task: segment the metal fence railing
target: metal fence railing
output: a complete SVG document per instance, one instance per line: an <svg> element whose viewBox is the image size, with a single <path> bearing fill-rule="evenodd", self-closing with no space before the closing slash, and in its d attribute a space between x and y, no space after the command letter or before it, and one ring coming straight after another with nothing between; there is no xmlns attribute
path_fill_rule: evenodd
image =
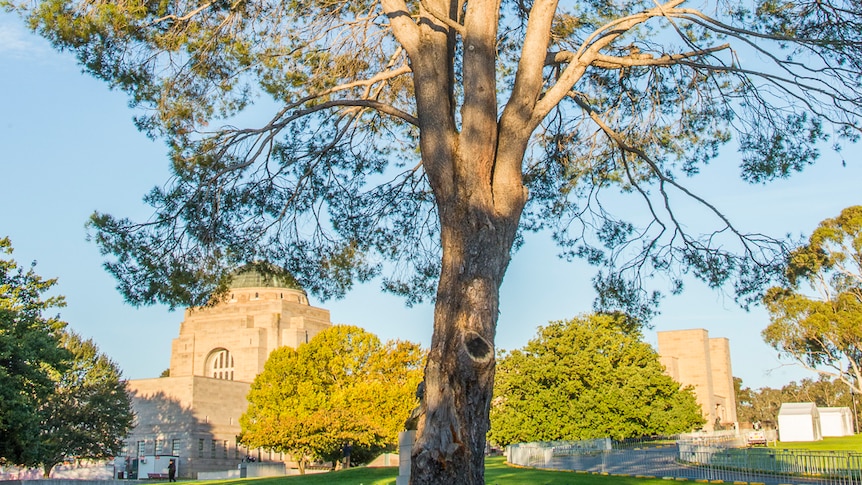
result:
<svg viewBox="0 0 862 485"><path fill-rule="evenodd" d="M819 451L764 448L733 448L685 447L680 443L680 462L690 467L712 470L724 473L750 472L790 478L801 483L812 483L854 485L862 485L862 453L846 451Z"/></svg>
<svg viewBox="0 0 862 485"><path fill-rule="evenodd" d="M831 452L739 447L739 441L729 433L725 435L699 435L657 439L616 441L608 439L566 442L523 443L507 447L506 454L509 463L537 468L584 471L598 473L712 480L756 482L770 484L862 485L862 452Z"/></svg>

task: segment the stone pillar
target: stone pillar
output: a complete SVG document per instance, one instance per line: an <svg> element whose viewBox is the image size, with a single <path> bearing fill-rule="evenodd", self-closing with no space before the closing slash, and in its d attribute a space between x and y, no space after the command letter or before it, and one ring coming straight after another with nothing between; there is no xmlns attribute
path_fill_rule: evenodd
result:
<svg viewBox="0 0 862 485"><path fill-rule="evenodd" d="M416 430L411 430L399 433L399 473L396 481L396 485L409 485L410 481L411 467L411 458L412 448L415 440Z"/></svg>

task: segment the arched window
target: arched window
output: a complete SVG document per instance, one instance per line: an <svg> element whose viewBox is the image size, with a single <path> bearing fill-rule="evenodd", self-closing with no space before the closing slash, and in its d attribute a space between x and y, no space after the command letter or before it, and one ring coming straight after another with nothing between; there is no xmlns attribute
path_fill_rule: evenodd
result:
<svg viewBox="0 0 862 485"><path fill-rule="evenodd" d="M206 368L208 377L226 380L234 380L234 358L227 349L217 349L211 352L207 360Z"/></svg>

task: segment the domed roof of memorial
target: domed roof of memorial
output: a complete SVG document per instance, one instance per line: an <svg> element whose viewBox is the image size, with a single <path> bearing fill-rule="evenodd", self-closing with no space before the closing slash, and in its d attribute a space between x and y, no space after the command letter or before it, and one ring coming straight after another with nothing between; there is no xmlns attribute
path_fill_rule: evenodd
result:
<svg viewBox="0 0 862 485"><path fill-rule="evenodd" d="M285 288L297 290L305 292L304 290L291 273L274 265L258 263L243 266L235 272L229 287L234 289L245 288L256 288L260 287L269 288Z"/></svg>

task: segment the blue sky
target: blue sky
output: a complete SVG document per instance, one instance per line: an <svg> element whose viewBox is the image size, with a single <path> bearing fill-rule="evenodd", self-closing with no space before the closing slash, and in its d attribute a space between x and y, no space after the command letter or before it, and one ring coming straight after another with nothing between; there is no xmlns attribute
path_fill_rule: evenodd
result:
<svg viewBox="0 0 862 485"><path fill-rule="evenodd" d="M0 236L10 236L18 263L37 261L37 272L44 277L59 277L57 293L66 295L68 306L58 311L74 330L93 340L132 378L154 377L169 366L171 339L177 335L183 312L170 312L164 307L134 308L124 303L109 275L101 267L102 260L95 245L86 241L84 223L94 210L144 220L150 211L140 200L146 191L167 181L169 168L162 143L149 140L134 128L125 95L80 72L71 54L54 52L47 43L24 29L20 20L7 13L0 14ZM692 186L745 230L777 235L810 233L820 220L837 215L846 206L862 203L860 148L852 145L843 154L847 167L833 154L826 154L818 164L791 179L754 187L740 183L734 153L728 153L692 181ZM525 247L515 254L503 284L497 348L511 349L523 346L535 333L538 326L589 311L594 294L588 282L595 271L585 264L563 262L547 234L529 235ZM733 373L748 387L777 387L812 374L778 360L775 351L763 343L759 333L768 323L768 315L759 307L748 313L736 307L732 299L692 282L681 296L668 296L645 339L655 345L655 331L705 327L712 337L730 338ZM321 303L311 295L312 304L330 309L333 322L359 325L385 339L401 338L429 345L433 316L429 304L407 309L399 298L381 293L373 283L355 288L344 300Z"/></svg>

